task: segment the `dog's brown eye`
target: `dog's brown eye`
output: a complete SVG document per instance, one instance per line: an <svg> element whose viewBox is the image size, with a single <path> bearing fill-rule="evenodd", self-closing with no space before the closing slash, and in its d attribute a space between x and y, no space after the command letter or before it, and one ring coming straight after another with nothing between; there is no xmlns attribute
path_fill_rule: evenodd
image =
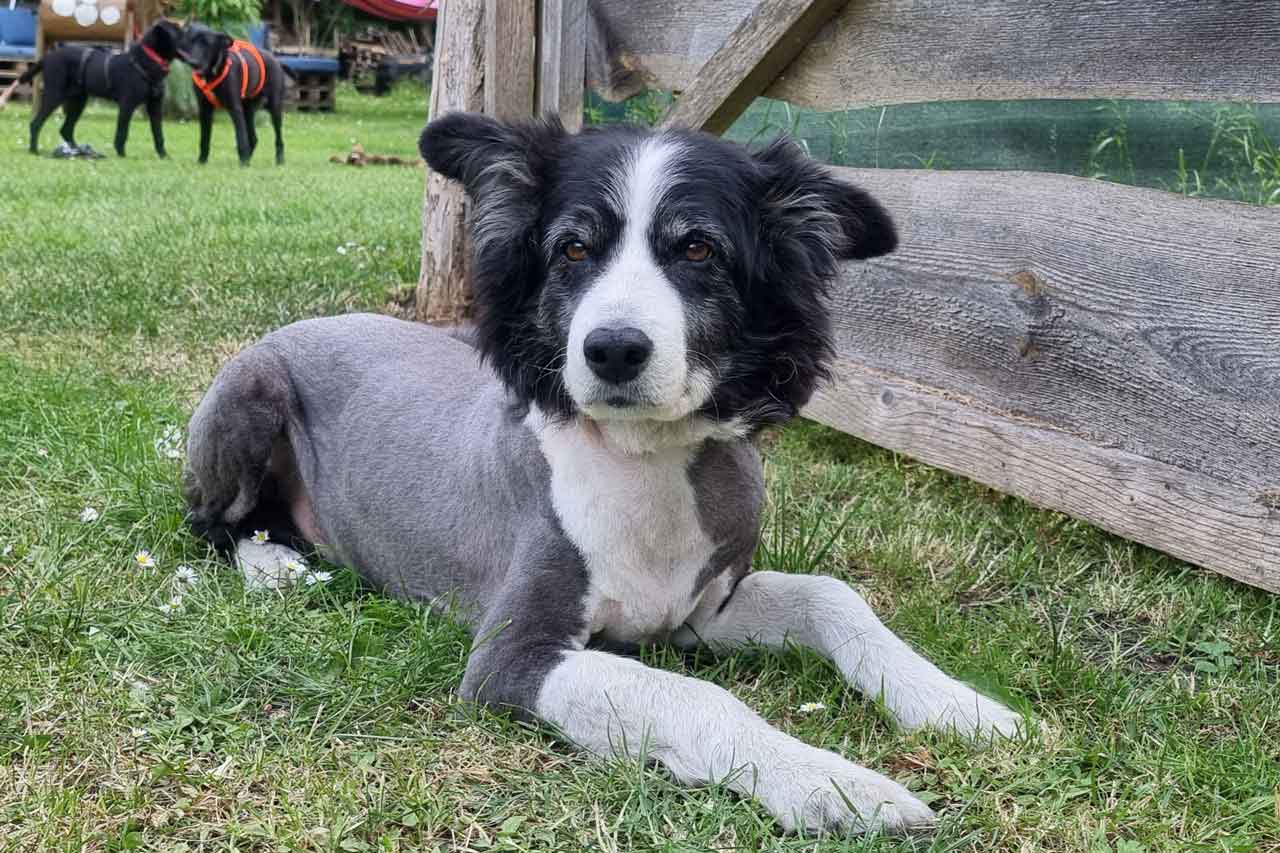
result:
<svg viewBox="0 0 1280 853"><path fill-rule="evenodd" d="M565 257L569 260L576 263L587 259L589 253L585 244L580 241L573 241L566 244L563 250Z"/></svg>
<svg viewBox="0 0 1280 853"><path fill-rule="evenodd" d="M711 247L706 241L695 240L687 243L685 247L685 255L687 260L695 262L701 262L706 260L711 256L712 252Z"/></svg>

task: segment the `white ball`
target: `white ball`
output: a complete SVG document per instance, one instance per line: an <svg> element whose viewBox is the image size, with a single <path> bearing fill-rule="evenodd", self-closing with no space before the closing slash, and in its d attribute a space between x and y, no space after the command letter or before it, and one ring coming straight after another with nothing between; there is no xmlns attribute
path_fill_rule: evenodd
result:
<svg viewBox="0 0 1280 853"><path fill-rule="evenodd" d="M70 17L74 12L76 8L76 0L53 0L51 7L54 14L64 17Z"/></svg>
<svg viewBox="0 0 1280 853"><path fill-rule="evenodd" d="M101 9L100 16L103 23L109 26L113 26L119 22L121 18L121 13L119 7L115 6L107 6Z"/></svg>
<svg viewBox="0 0 1280 853"><path fill-rule="evenodd" d="M95 6L85 5L81 5L76 7L74 14L75 21L83 27L88 27L93 25L98 19L98 10Z"/></svg>

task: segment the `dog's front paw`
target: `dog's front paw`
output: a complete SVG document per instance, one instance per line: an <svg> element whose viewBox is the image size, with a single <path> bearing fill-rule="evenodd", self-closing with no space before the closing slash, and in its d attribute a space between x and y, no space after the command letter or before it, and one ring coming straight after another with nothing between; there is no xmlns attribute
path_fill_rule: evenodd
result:
<svg viewBox="0 0 1280 853"><path fill-rule="evenodd" d="M833 753L806 745L795 754L785 757L772 766L760 768L753 793L775 817L786 831L808 834L855 834L877 832L898 835L928 830L937 820L931 809L900 784L876 772L852 763Z"/></svg>
<svg viewBox="0 0 1280 853"><path fill-rule="evenodd" d="M988 740L994 737L1015 738L1025 731L1025 721L1021 715L998 702L988 698L962 683L951 681L932 690L923 691L909 702L896 709L898 719L903 726L910 729L928 727L955 732L963 736L981 740Z"/></svg>
<svg viewBox="0 0 1280 853"><path fill-rule="evenodd" d="M242 538L236 546L236 560L243 574L246 588L257 590L271 590L288 588L307 574L307 567L300 554L287 546L269 542L261 543Z"/></svg>

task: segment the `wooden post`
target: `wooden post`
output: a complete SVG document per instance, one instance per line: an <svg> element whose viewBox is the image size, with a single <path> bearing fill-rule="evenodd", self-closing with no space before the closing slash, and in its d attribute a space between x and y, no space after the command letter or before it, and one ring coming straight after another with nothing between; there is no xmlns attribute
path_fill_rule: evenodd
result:
<svg viewBox="0 0 1280 853"><path fill-rule="evenodd" d="M821 27L843 7L848 0L760 0L759 4L750 12L700 68L688 89L682 93L664 120L664 126L681 126L699 128L715 134L724 133L759 93L763 92L807 45Z"/></svg>
<svg viewBox="0 0 1280 853"><path fill-rule="evenodd" d="M461 187L432 172L428 172L423 218L422 260L415 302L416 318L429 323L456 324L465 319L470 309L466 275L468 202ZM438 21L429 116L433 117L452 111L480 111L483 106L484 0L451 0L441 5Z"/></svg>
<svg viewBox="0 0 1280 853"><path fill-rule="evenodd" d="M531 115L534 107L535 51L537 28L534 0L485 0L484 113L499 119L521 119Z"/></svg>
<svg viewBox="0 0 1280 853"><path fill-rule="evenodd" d="M587 0L542 0L539 42L539 68L537 94L537 107L539 114L555 113L570 133L581 129L583 118L588 15Z"/></svg>

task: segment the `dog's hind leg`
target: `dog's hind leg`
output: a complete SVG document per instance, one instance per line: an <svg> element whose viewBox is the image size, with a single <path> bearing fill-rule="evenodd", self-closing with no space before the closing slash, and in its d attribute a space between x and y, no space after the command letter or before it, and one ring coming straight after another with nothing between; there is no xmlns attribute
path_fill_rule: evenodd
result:
<svg viewBox="0 0 1280 853"><path fill-rule="evenodd" d="M64 117L60 130L60 135L69 146L76 148L75 135L75 129L79 119L85 109L87 101L87 95L81 94L70 99L63 105Z"/></svg>
<svg viewBox="0 0 1280 853"><path fill-rule="evenodd" d="M971 737L1016 736L1023 725L1021 716L945 674L890 631L876 616L864 599L845 583L832 577L761 571L750 573L739 583L722 607L709 596L707 607L698 609L673 639L678 645L691 646L700 643L729 648L753 643L780 649L789 641L818 651L833 661L845 678L869 698L882 698L889 712L908 730L923 727L949 728Z"/></svg>
<svg viewBox="0 0 1280 853"><path fill-rule="evenodd" d="M60 106L60 102L47 88L39 109L33 117L30 124L30 140L29 149L31 154L38 154L38 141L41 130L49 117Z"/></svg>
<svg viewBox="0 0 1280 853"><path fill-rule="evenodd" d="M190 526L242 569L248 586L273 588L286 585L304 574L305 565L299 551L309 547L294 519L294 506L310 507L301 493L286 429L293 407L293 392L285 367L270 349L258 345L245 350L225 366L196 410L189 425L186 488Z"/></svg>

